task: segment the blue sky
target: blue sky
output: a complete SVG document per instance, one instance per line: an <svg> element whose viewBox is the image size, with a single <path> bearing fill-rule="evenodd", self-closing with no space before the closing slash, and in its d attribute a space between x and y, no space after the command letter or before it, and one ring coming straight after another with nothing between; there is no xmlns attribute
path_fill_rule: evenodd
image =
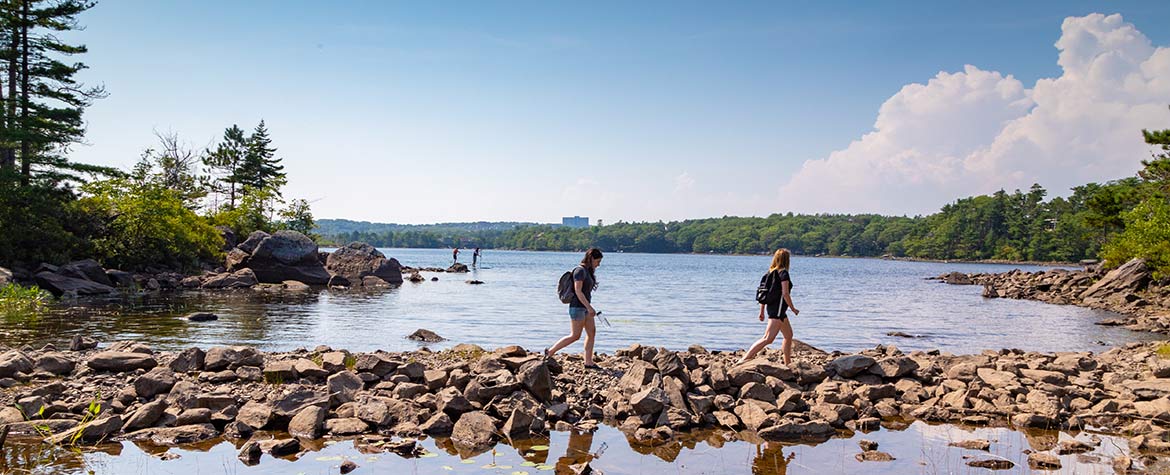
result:
<svg viewBox="0 0 1170 475"><path fill-rule="evenodd" d="M912 203L834 202L833 195L899 193L899 181L862 186L811 175L807 183L789 184L807 161L822 160L873 130L880 108L907 84L928 82L940 72L962 72L965 65L1012 76L1030 90L1037 80L1062 76L1055 46L1065 17L1117 12L1156 47L1170 44L1170 2L588 2L166 2L106 0L80 18L87 30L75 36L89 45L87 82L105 84L111 95L90 109L88 144L74 149L75 160L129 167L154 140L153 130L177 132L194 146L206 146L234 122L249 128L265 118L290 176L286 196L310 199L316 216L410 223L474 220L558 221L560 216L579 214L607 220L650 220L799 211L914 213L936 209L964 192L988 192L986 179L957 177L964 186L941 186L913 195ZM1048 185L1045 174L997 168L1008 187L1030 180ZM1161 89L1153 87L1131 107L1160 99ZM1053 177L1056 188L1077 177ZM826 196L794 190L826 190Z"/></svg>

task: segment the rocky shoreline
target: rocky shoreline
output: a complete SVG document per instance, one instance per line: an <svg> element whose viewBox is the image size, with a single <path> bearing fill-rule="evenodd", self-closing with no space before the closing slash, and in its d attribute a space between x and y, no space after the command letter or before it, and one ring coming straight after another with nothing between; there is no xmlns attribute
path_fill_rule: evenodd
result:
<svg viewBox="0 0 1170 475"><path fill-rule="evenodd" d="M321 438L357 438L370 450L417 455L416 437L448 437L462 455L478 454L503 439L521 439L557 431L593 431L602 423L619 428L633 444L662 445L693 429L714 428L733 438L775 441L821 441L852 431L867 431L913 419L980 425L1009 425L1017 428L1074 429L1087 428L1129 436L1134 452L1152 456L1170 453L1170 352L1159 344L1132 344L1100 353L1036 353L1004 350L965 355L918 351L906 354L889 345L853 354L828 354L801 344L792 367L777 362L775 352L737 367L738 352L708 351L698 346L679 352L637 345L597 358L602 370L584 370L579 354L547 359L514 345L489 351L467 343L442 351L352 353L327 347L270 354L247 347L192 348L181 352L159 352L130 341L97 350L94 342L77 337L67 352L52 347L13 349L0 353L0 421L12 437L37 437L56 444L140 441L162 446L184 445L221 437L239 441L241 461L254 464L263 452L279 455L299 452ZM252 438L253 434L284 434Z"/></svg>
<svg viewBox="0 0 1170 475"><path fill-rule="evenodd" d="M940 281L955 285L983 285L983 297L1037 300L1051 304L1074 305L1111 311L1121 314L1122 318L1104 320L1099 324L1123 326L1136 331L1170 334L1170 279L1155 280L1145 261L1134 259L1117 268L1107 272L1095 266L1085 270L1054 269L1041 272L1026 272L1015 270L1005 273L990 273L967 274L955 272L936 277Z"/></svg>

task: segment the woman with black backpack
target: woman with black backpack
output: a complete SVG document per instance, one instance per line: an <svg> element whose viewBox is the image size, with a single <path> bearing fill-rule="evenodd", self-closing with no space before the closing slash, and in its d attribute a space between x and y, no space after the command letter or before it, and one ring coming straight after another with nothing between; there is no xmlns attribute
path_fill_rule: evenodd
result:
<svg viewBox="0 0 1170 475"><path fill-rule="evenodd" d="M602 252L596 248L590 248L585 254L579 266L575 267L571 272L572 290L565 289L568 295L562 296L562 300L569 304L568 314L571 322L571 333L558 341L553 347L545 349L544 353L546 357L550 357L561 349L573 343L579 339L583 329L586 335L584 346L584 364L586 369L601 369L593 361L594 338L596 333L595 320L597 313L591 304L591 293L597 286L595 271L601 263L603 256Z"/></svg>
<svg viewBox="0 0 1170 475"><path fill-rule="evenodd" d="M782 248L774 253L768 273L762 278L756 299L760 304L759 320L764 321L766 312L768 320L764 336L753 344L738 363L742 363L752 358L765 347L773 342L777 335L782 333L784 338L782 345L784 364L791 365L791 359L793 343L793 331L787 316L787 311L790 307L794 315L798 315L799 311L792 303L790 292L792 283L789 273L790 261L790 251Z"/></svg>

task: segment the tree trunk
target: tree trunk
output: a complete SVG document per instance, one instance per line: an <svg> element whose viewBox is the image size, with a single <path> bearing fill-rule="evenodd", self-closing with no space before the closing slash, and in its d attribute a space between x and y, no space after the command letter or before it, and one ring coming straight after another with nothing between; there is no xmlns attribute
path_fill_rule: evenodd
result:
<svg viewBox="0 0 1170 475"><path fill-rule="evenodd" d="M13 21L11 25L8 64L8 102L3 104L6 109L5 125L9 133L8 137L15 137L17 129L16 116L16 108L17 96L16 96L18 49L20 38L18 22ZM15 169L16 159L16 153L15 146L10 143L0 153L3 160L11 169ZM17 18L15 11L9 13L13 19Z"/></svg>
<svg viewBox="0 0 1170 475"><path fill-rule="evenodd" d="M22 47L21 52L21 92L22 96L21 103L21 138L20 136L22 165L21 176L21 186L28 186L31 178L31 149L29 141L30 136L28 119L29 107L29 63L28 23L29 11L28 0L21 0L22 10L20 26Z"/></svg>

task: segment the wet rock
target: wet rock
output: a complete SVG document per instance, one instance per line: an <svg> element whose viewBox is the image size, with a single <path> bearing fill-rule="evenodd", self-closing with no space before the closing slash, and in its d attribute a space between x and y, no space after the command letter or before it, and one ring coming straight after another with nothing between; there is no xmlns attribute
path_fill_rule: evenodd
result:
<svg viewBox="0 0 1170 475"><path fill-rule="evenodd" d="M630 396L630 403L635 413L641 415L654 414L659 412L665 405L667 398L666 394L661 388L655 387L649 387Z"/></svg>
<svg viewBox="0 0 1170 475"><path fill-rule="evenodd" d="M296 415L309 406L313 406L323 408L327 406L329 401L328 394L323 392L302 387L293 390L276 401L272 411L274 415L281 418L290 418Z"/></svg>
<svg viewBox="0 0 1170 475"><path fill-rule="evenodd" d="M1028 454L1028 463L1030 468L1034 470L1056 470L1061 469L1062 466L1060 460L1057 456L1050 454L1038 452L1033 452Z"/></svg>
<svg viewBox="0 0 1170 475"><path fill-rule="evenodd" d="M37 286L51 293L55 296L59 297L66 294L83 296L90 295L107 295L117 291L111 286L85 279L70 277L45 271L35 274L35 281Z"/></svg>
<svg viewBox="0 0 1170 475"><path fill-rule="evenodd" d="M268 452L274 457L280 457L295 454L301 450L300 442L295 438L293 439L283 439L274 441L269 445Z"/></svg>
<svg viewBox="0 0 1170 475"><path fill-rule="evenodd" d="M766 440L780 441L803 440L827 440L836 434L836 430L826 422L822 421L796 422L794 421L784 421L761 430L759 435Z"/></svg>
<svg viewBox="0 0 1170 475"><path fill-rule="evenodd" d="M204 312L196 312L198 313L193 313L186 316L185 319L192 322L199 322L214 321L219 319L218 315L212 313Z"/></svg>
<svg viewBox="0 0 1170 475"><path fill-rule="evenodd" d="M59 445L67 441L78 440L89 442L94 442L106 439L121 430L123 423L121 416L114 415L100 418L90 422L83 424L64 432L53 435L45 440L52 445Z"/></svg>
<svg viewBox="0 0 1170 475"><path fill-rule="evenodd" d="M196 424L203 424L211 422L212 411L207 408L193 408L185 410L176 417L175 424L181 426Z"/></svg>
<svg viewBox="0 0 1170 475"><path fill-rule="evenodd" d="M260 444L254 440L250 440L241 447L237 457L241 462L247 466L253 466L258 464L262 455L262 450Z"/></svg>
<svg viewBox="0 0 1170 475"><path fill-rule="evenodd" d="M862 451L872 451L878 449L878 443L867 439L861 439L858 443Z"/></svg>
<svg viewBox="0 0 1170 475"><path fill-rule="evenodd" d="M1013 468L1015 464L1009 460L1003 458L983 457L966 462L968 466L993 470L1007 470Z"/></svg>
<svg viewBox="0 0 1170 475"><path fill-rule="evenodd" d="M350 460L346 460L341 463L339 469L341 474L344 475L349 473L357 469L358 465L354 462Z"/></svg>
<svg viewBox="0 0 1170 475"><path fill-rule="evenodd" d="M469 267L462 263L455 263L446 269L445 272L452 273L465 273L469 272Z"/></svg>
<svg viewBox="0 0 1170 475"><path fill-rule="evenodd" d="M856 455L855 458L860 462L886 462L896 460L891 454L875 450L867 450Z"/></svg>
<svg viewBox="0 0 1170 475"><path fill-rule="evenodd" d="M734 413L748 430L759 431L769 423L768 414L758 405L750 403L741 403L734 408Z"/></svg>
<svg viewBox="0 0 1170 475"><path fill-rule="evenodd" d="M234 272L217 274L210 277L203 281L202 288L207 289L236 289L249 288L258 285L259 281L253 270L244 268Z"/></svg>
<svg viewBox="0 0 1170 475"><path fill-rule="evenodd" d="M433 343L445 341L446 339L429 330L423 329L418 329L407 337L408 339L418 341Z"/></svg>
<svg viewBox="0 0 1170 475"><path fill-rule="evenodd" d="M352 285L350 280L340 275L332 275L327 284L327 286L332 288L343 287L349 287Z"/></svg>
<svg viewBox="0 0 1170 475"><path fill-rule="evenodd" d="M164 367L157 367L137 378L134 383L135 394L139 397L149 399L156 395L166 393L170 391L176 382L175 374L171 369Z"/></svg>
<svg viewBox="0 0 1170 475"><path fill-rule="evenodd" d="M521 408L514 408L508 419L502 427L502 433L510 437L529 433L534 420L533 416Z"/></svg>
<svg viewBox="0 0 1170 475"><path fill-rule="evenodd" d="M474 411L462 415L455 424L452 431L451 440L458 446L473 450L490 447L495 442L495 424L491 417L481 411Z"/></svg>
<svg viewBox="0 0 1170 475"><path fill-rule="evenodd" d="M148 354L141 353L127 352L105 351L96 354L90 357L86 364L91 368L98 371L121 372L132 371L138 369L151 369L158 365L154 357Z"/></svg>
<svg viewBox="0 0 1170 475"><path fill-rule="evenodd" d="M387 405L381 401L376 400L358 404L355 410L355 417L360 419L376 428L390 425L393 421L393 417Z"/></svg>
<svg viewBox="0 0 1170 475"><path fill-rule="evenodd" d="M986 439L968 439L966 440L952 442L948 445L955 447L971 450L989 451L991 442Z"/></svg>
<svg viewBox="0 0 1170 475"><path fill-rule="evenodd" d="M292 436L316 439L321 432L326 414L326 410L318 406L309 406L300 410L289 422L288 431Z"/></svg>
<svg viewBox="0 0 1170 475"><path fill-rule="evenodd" d="M76 335L71 338L70 351L82 351L96 348L99 345L97 340L89 337L78 335Z"/></svg>
<svg viewBox="0 0 1170 475"><path fill-rule="evenodd" d="M940 280L951 285L970 285L974 284L973 280L966 274L959 272L952 272L941 276L940 275Z"/></svg>

